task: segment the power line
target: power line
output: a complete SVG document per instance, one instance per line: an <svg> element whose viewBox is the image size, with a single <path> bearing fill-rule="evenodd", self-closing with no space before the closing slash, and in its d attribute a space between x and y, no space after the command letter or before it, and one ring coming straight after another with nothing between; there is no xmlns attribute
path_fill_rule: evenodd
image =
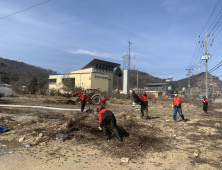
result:
<svg viewBox="0 0 222 170"><path fill-rule="evenodd" d="M212 16L220 1L221 0L218 0L211 14L206 23L204 27L200 33L200 36L207 25L210 20ZM198 39L194 50L194 51L192 55L191 60L189 65L192 65L192 63L195 57L196 59L198 57L198 54L196 57L196 52L198 48L198 41L199 41ZM194 63L193 66L195 63L194 61Z"/></svg>
<svg viewBox="0 0 222 170"><path fill-rule="evenodd" d="M216 17L212 23L208 28L209 31L210 29L210 28L216 20L220 14L221 14L222 10L221 10Z"/></svg>
<svg viewBox="0 0 222 170"><path fill-rule="evenodd" d="M200 34L201 35L207 25L213 14L220 1L221 0L218 0L209 18L203 29Z"/></svg>
<svg viewBox="0 0 222 170"><path fill-rule="evenodd" d="M213 53L212 56L214 54L222 43L222 42L221 42Z"/></svg>
<svg viewBox="0 0 222 170"><path fill-rule="evenodd" d="M58 63L55 67L65 68L63 67L69 62L70 64L70 59L75 61L80 59L78 59L72 54L67 53L57 48L40 45L34 42L28 42L11 37L2 35L0 33L1 40L0 45L2 45L0 55L4 58L9 58L10 54L12 56L16 56L16 58L22 58L32 64L35 63L39 65L39 63L42 68L42 64L47 65L44 63L51 63L49 64L52 68L52 65L56 62ZM144 62L140 64L139 63L137 64L148 72L154 73L158 73L162 75L165 74L169 75L170 74L177 74L185 71L181 68L183 67L173 68L159 68L155 66L153 67L147 67L147 66ZM81 57L81 62L88 62L86 61L93 56L91 56L82 58ZM51 57L55 59L52 61ZM12 47L15 50L11 50Z"/></svg>
<svg viewBox="0 0 222 170"><path fill-rule="evenodd" d="M48 0L43 2L39 4L37 4L35 5L20 11L10 14L0 18L1 19L3 19L11 16L25 11L38 6L48 2L52 0Z"/></svg>

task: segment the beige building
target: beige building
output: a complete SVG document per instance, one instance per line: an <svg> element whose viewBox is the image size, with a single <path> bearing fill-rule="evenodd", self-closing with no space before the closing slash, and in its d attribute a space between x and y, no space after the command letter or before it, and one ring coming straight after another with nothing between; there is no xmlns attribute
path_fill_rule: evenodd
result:
<svg viewBox="0 0 222 170"><path fill-rule="evenodd" d="M100 91L105 92L106 90L110 95L113 89L113 71L115 67L120 66L120 64L105 61L96 59L94 59L84 67L80 70L70 72L72 73L70 74L57 74L49 75L49 89L58 91L58 90L63 93L64 92L62 89L67 78L71 78L74 87L80 87L84 89L93 88L99 89Z"/></svg>

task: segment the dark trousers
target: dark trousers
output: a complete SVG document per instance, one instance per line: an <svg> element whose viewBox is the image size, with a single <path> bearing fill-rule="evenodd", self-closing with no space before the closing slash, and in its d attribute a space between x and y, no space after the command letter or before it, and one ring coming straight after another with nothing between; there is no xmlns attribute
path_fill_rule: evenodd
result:
<svg viewBox="0 0 222 170"><path fill-rule="evenodd" d="M181 107L174 107L174 111L173 118L175 122L177 119L176 120L177 116L177 111L183 120L184 118L184 114L183 116Z"/></svg>
<svg viewBox="0 0 222 170"><path fill-rule="evenodd" d="M148 116L148 106L144 105L146 106L142 105L141 106L141 117L145 116L143 115Z"/></svg>
<svg viewBox="0 0 222 170"><path fill-rule="evenodd" d="M105 107L105 105L106 101L102 101L103 103L103 107Z"/></svg>
<svg viewBox="0 0 222 170"><path fill-rule="evenodd" d="M102 125L102 129L105 137L106 135L107 137L107 126L110 126L111 129L117 138L119 138L120 137L118 132L116 128L116 121L115 117L111 116L113 117L108 117L103 120Z"/></svg>
<svg viewBox="0 0 222 170"><path fill-rule="evenodd" d="M203 104L203 109L206 114L207 112L207 110L208 104L203 103L205 104Z"/></svg>
<svg viewBox="0 0 222 170"><path fill-rule="evenodd" d="M83 112L84 111L85 103L81 103L81 112Z"/></svg>

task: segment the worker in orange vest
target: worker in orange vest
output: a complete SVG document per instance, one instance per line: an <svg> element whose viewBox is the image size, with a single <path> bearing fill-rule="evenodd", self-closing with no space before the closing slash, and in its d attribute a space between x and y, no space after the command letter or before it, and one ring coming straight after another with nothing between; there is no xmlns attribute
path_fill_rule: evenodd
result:
<svg viewBox="0 0 222 170"><path fill-rule="evenodd" d="M102 99L103 107L105 107L105 105L107 98L106 99L105 94Z"/></svg>
<svg viewBox="0 0 222 170"><path fill-rule="evenodd" d="M144 92L143 90L143 94L141 96L141 118L143 118L145 114L145 119L146 119L150 118L148 116L148 97L145 90Z"/></svg>
<svg viewBox="0 0 222 170"><path fill-rule="evenodd" d="M113 113L113 112L108 109L107 110L104 106L103 108L103 103L101 103L101 105L97 107L98 116L99 120L99 126L100 124L99 129L102 130L103 130L104 136L103 138L107 141L108 141L107 131L107 127L109 126L115 135L118 140L118 141L122 142L122 139L119 134L116 127L116 119Z"/></svg>
<svg viewBox="0 0 222 170"><path fill-rule="evenodd" d="M208 100L204 95L203 98L203 109L206 114L207 112L208 104Z"/></svg>
<svg viewBox="0 0 222 170"><path fill-rule="evenodd" d="M184 117L183 113L182 115L182 110L181 106L182 100L180 96L178 95L178 91L175 91L175 97L173 99L173 103L172 107L174 107L174 110L173 119L176 123L177 119L177 112L178 112L182 119L183 120L185 120Z"/></svg>
<svg viewBox="0 0 222 170"><path fill-rule="evenodd" d="M82 114L83 113L86 102L88 102L88 95L87 97L85 90L82 95L81 95L79 99L80 101L81 109Z"/></svg>

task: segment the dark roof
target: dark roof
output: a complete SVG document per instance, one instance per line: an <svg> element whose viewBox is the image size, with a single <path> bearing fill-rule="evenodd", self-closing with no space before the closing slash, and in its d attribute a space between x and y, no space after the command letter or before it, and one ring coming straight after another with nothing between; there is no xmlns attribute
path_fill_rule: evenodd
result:
<svg viewBox="0 0 222 170"><path fill-rule="evenodd" d="M150 83L145 85L146 86L159 86L164 85L169 83Z"/></svg>
<svg viewBox="0 0 222 170"><path fill-rule="evenodd" d="M121 65L117 63L114 63L102 60L96 59L94 59L84 67L81 69L85 69L95 67L97 65L106 65L111 66L115 68L116 67Z"/></svg>

